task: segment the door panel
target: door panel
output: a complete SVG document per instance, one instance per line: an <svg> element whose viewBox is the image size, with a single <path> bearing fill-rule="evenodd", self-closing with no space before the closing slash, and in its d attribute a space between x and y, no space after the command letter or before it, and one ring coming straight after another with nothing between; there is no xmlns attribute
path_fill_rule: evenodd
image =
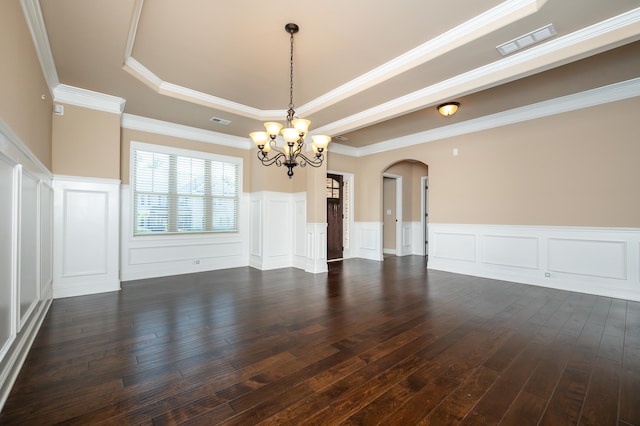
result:
<svg viewBox="0 0 640 426"><path fill-rule="evenodd" d="M327 174L327 240L327 260L338 259L343 258L343 208L342 175Z"/></svg>

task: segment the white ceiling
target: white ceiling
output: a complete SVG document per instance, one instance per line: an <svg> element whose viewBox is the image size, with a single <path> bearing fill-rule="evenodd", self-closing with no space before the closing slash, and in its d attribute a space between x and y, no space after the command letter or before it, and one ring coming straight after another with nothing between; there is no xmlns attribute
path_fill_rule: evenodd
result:
<svg viewBox="0 0 640 426"><path fill-rule="evenodd" d="M283 28L290 21L301 26L295 37L294 101L298 115L312 120L312 131L348 137L340 144L357 147L396 138L640 76L640 0L485 0L444 2L429 0L363 0L310 2L247 0L228 2L204 0L24 0L27 19L34 33L44 71L52 90L69 86L122 98L126 114L167 121L244 138L267 120L283 121L289 98L289 35ZM503 58L495 46L552 23L557 30L556 37ZM459 114L449 118L439 117L434 105L450 100L462 102ZM227 127L207 121L213 116L232 121Z"/></svg>

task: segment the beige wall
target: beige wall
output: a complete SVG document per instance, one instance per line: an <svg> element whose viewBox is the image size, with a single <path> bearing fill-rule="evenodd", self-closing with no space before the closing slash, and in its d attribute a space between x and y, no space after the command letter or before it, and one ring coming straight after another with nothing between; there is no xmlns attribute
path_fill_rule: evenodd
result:
<svg viewBox="0 0 640 426"><path fill-rule="evenodd" d="M327 223L326 185L327 165L325 161L319 168L307 167L303 169L306 175L306 217L307 223Z"/></svg>
<svg viewBox="0 0 640 426"><path fill-rule="evenodd" d="M51 127L52 103L50 93L43 76L36 52L18 0L0 2L0 56L2 63L0 67L0 117L16 134L46 167L51 171ZM43 94L46 99L42 99Z"/></svg>
<svg viewBox="0 0 640 426"><path fill-rule="evenodd" d="M430 220L435 223L456 223L611 227L640 227L640 197L637 192L640 181L640 148L638 112L640 108L640 97L530 121L355 159L337 155L330 156L329 169L356 173L355 221L381 221L381 209L369 209L369 205L381 205L382 171L395 162L413 158L429 166ZM452 148L459 148L459 156L453 156Z"/></svg>
<svg viewBox="0 0 640 426"><path fill-rule="evenodd" d="M120 179L120 115L71 105L64 104L64 115L54 115L52 133L52 170L54 174L111 179Z"/></svg>
<svg viewBox="0 0 640 426"><path fill-rule="evenodd" d="M267 191L282 192L288 193L293 192L293 186L295 181L304 181L304 171L297 167L294 170L294 175L290 180L287 174L287 168L283 166L278 168L276 165L264 166L258 159L256 153L257 149L253 147L250 151L246 151L251 158L251 183L250 188L251 192Z"/></svg>

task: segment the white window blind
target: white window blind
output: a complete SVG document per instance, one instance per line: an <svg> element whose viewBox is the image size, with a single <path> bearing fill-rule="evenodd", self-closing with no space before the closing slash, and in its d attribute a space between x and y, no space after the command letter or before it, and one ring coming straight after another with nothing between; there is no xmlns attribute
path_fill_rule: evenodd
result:
<svg viewBox="0 0 640 426"><path fill-rule="evenodd" d="M151 145L138 143L132 145L132 174L134 225L134 235L218 232L234 232L238 230L238 217L240 182L240 162L233 158Z"/></svg>

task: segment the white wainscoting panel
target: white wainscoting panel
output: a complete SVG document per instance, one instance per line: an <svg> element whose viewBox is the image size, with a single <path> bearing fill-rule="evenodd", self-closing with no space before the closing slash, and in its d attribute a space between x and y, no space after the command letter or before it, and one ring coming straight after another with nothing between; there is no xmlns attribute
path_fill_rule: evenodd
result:
<svg viewBox="0 0 640 426"><path fill-rule="evenodd" d="M265 234L265 238L263 242L265 250L263 256L267 263L271 265L270 269L279 264L289 266L291 265L293 242L293 230L290 225L293 223L293 203L290 194L284 194L280 195L271 193L265 201L265 212L263 228Z"/></svg>
<svg viewBox="0 0 640 426"><path fill-rule="evenodd" d="M291 224L294 216L294 203L293 194L263 191L251 194L251 210L250 215L257 223L250 232L259 232L259 235L251 235L252 240L261 241L259 250L253 249L249 260L249 265L260 270L267 270L293 266L293 230L284 224ZM254 210L259 207L260 211Z"/></svg>
<svg viewBox="0 0 640 426"><path fill-rule="evenodd" d="M308 265L308 255L306 242L309 230L306 221L306 193L298 193L293 195L293 226L294 230L293 241L293 266L300 269L307 269Z"/></svg>
<svg viewBox="0 0 640 426"><path fill-rule="evenodd" d="M430 252L428 267L434 269L585 293L640 301L640 229L630 228L596 228L479 225L429 224Z"/></svg>
<svg viewBox="0 0 640 426"><path fill-rule="evenodd" d="M187 235L165 235L133 236L132 218L130 185L121 185L121 247L120 276L122 281L126 281L206 271L244 266L248 264L248 248L259 250L260 246L254 247L254 241L248 238L250 226L254 226L254 218L249 216L249 197L245 194L241 195L239 205L239 231L232 233L197 234Z"/></svg>
<svg viewBox="0 0 640 426"><path fill-rule="evenodd" d="M326 250L327 244L327 223L307 223L306 228L307 256L307 264L305 268L305 272L316 273L321 273L329 271L328 270Z"/></svg>
<svg viewBox="0 0 640 426"><path fill-rule="evenodd" d="M306 193L284 193L263 191L251 194L251 210L249 214L252 218L251 241L260 247L252 247L249 260L249 266L262 270L266 270L289 267L295 267L313 273L326 272L326 223L320 224L306 224Z"/></svg>
<svg viewBox="0 0 640 426"><path fill-rule="evenodd" d="M539 238L535 237L526 237L511 235L483 235L482 240L483 263L519 268L538 269L540 265L539 260Z"/></svg>
<svg viewBox="0 0 640 426"><path fill-rule="evenodd" d="M250 202L250 210L249 214L250 218L250 225L249 229L250 237L250 257L258 259L262 257L262 247L263 225L263 201L262 197L258 197L254 198L252 195Z"/></svg>
<svg viewBox="0 0 640 426"><path fill-rule="evenodd" d="M39 179L33 174L21 167L20 220L19 254L18 293L19 316L18 331L25 325L40 299L39 264L39 233L40 223L38 200Z"/></svg>
<svg viewBox="0 0 640 426"><path fill-rule="evenodd" d="M373 260L381 261L383 260L382 235L383 222L354 222L354 228L352 244L353 244L356 257Z"/></svg>
<svg viewBox="0 0 640 426"><path fill-rule="evenodd" d="M0 121L0 412L5 402L51 303L52 297L51 277L52 251L50 244L52 239L51 174L1 118Z"/></svg>
<svg viewBox="0 0 640 426"><path fill-rule="evenodd" d="M399 251L398 249L396 255L400 256L404 256L412 254L413 232L413 227L412 222L404 222L403 220L401 231L401 246Z"/></svg>
<svg viewBox="0 0 640 426"><path fill-rule="evenodd" d="M428 240L433 242L433 258L449 259L459 261L476 262L476 235L467 233L442 232L435 229L432 236Z"/></svg>
<svg viewBox="0 0 640 426"><path fill-rule="evenodd" d="M627 245L625 241L601 241L560 238L549 238L548 243L548 270L554 272L618 279L624 281L627 277L626 261L627 257Z"/></svg>
<svg viewBox="0 0 640 426"><path fill-rule="evenodd" d="M54 181L54 269L53 292L55 298L92 294L120 289L119 268L119 247L120 183L116 180L61 176L55 176Z"/></svg>
<svg viewBox="0 0 640 426"><path fill-rule="evenodd" d="M85 189L81 190L71 189L66 189L63 194L63 218L62 225L63 229L62 278L92 275L103 275L107 273L108 267L108 240L113 229L109 229L109 190L102 191Z"/></svg>
<svg viewBox="0 0 640 426"><path fill-rule="evenodd" d="M0 152L0 361L4 359L15 338L17 318L16 308L17 288L17 235L18 188L17 181L19 180L17 164Z"/></svg>
<svg viewBox="0 0 640 426"><path fill-rule="evenodd" d="M425 237L422 222L409 222L411 227L411 248L410 255L424 256L425 241Z"/></svg>
<svg viewBox="0 0 640 426"><path fill-rule="evenodd" d="M45 182L41 181L39 191L40 201L40 278L41 294L48 292L51 288L53 280L53 190L52 186Z"/></svg>

